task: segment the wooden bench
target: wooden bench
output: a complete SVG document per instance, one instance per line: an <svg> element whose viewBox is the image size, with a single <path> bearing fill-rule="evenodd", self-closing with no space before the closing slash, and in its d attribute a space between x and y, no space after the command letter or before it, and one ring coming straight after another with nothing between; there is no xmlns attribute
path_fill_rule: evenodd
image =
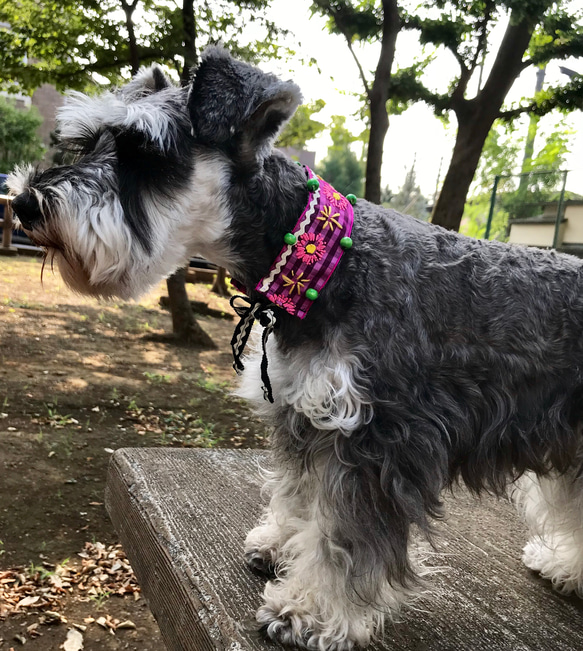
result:
<svg viewBox="0 0 583 651"><path fill-rule="evenodd" d="M4 205L4 214L3 219L0 219L0 225L2 228L2 242L0 248L0 255L17 255L18 251L16 247L12 246L12 233L13 223L11 201L11 197L6 195L0 194L0 205Z"/></svg>
<svg viewBox="0 0 583 651"><path fill-rule="evenodd" d="M269 466L269 453L254 451L163 449L119 449L112 457L106 494L107 508L162 633L168 651L264 651L281 647L261 640L253 615L259 604L264 581L246 568L241 551L246 532L254 525L261 511L259 465ZM420 598L395 626L388 625L384 639L370 648L376 651L578 651L583 650L583 605L578 599L562 597L520 563L521 548L526 539L525 529L509 503L488 497L478 500L459 490L456 499L447 497L447 519L438 525L440 537L439 551L432 554L431 564L444 569L430 577L431 592Z"/></svg>

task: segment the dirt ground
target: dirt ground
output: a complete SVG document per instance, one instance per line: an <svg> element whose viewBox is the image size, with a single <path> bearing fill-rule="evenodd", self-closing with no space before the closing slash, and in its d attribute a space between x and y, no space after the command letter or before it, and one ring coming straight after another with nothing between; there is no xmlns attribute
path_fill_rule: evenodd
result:
<svg viewBox="0 0 583 651"><path fill-rule="evenodd" d="M159 296L166 294L164 282L139 303L101 302L72 294L58 275L46 270L41 284L41 260L28 257L0 258L0 650L58 651L72 626L79 627L86 651L129 649L137 651L163 650L158 628L139 592L128 589L127 597L116 595L112 589L85 594L58 579L58 589L54 588L57 575L73 576L80 570L86 542L112 545L118 541L104 509L103 498L107 466L112 451L123 446L263 447L266 433L244 403L228 394L234 380L229 343L234 325L233 320L205 317L198 319L219 347L216 351L198 351L154 340L172 329L169 314L158 306ZM20 586L20 580L35 581L40 593L50 583L60 596L55 616L46 616L38 605L22 601L19 608L2 617L2 575L6 586ZM191 298L207 302L212 307L231 313L227 302L211 294L205 285L188 285ZM116 627L122 622L130 622L134 627Z"/></svg>

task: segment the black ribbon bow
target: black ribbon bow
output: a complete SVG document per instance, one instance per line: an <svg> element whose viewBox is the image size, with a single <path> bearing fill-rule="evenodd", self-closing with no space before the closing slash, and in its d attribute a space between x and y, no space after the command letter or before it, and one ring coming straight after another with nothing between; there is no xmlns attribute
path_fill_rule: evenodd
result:
<svg viewBox="0 0 583 651"><path fill-rule="evenodd" d="M266 348L267 339L273 331L277 321L275 314L271 308L272 304L268 305L258 302L254 303L245 296L235 295L230 300L231 306L240 318L239 322L236 326L231 342L234 360L233 366L238 375L245 369L241 360L255 320L258 320L263 328L262 343L261 379L263 384L264 399L272 403L274 402L271 384L268 374L268 364ZM244 301L248 305L235 305L236 300Z"/></svg>

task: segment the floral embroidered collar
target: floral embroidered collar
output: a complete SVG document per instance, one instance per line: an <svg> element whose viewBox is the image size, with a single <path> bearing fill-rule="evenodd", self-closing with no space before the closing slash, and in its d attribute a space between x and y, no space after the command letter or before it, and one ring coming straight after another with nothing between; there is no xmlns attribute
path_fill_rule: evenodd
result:
<svg viewBox="0 0 583 651"><path fill-rule="evenodd" d="M345 197L305 165L309 195L308 203L292 231L284 236L285 243L266 276L259 281L255 289L264 294L270 302L303 320L313 303L330 278L345 251L352 247L351 235L354 217L353 206L357 198L350 194Z"/></svg>
<svg viewBox="0 0 583 651"><path fill-rule="evenodd" d="M265 277L260 280L256 287L257 291L265 295L269 302L253 301L245 296L232 296L231 305L240 318L231 341L235 370L240 374L244 369L242 358L255 320L259 320L263 327L262 340L262 358L260 368L265 399L273 403L274 399L268 372L267 341L277 324L276 306L303 320L313 303L328 281L346 250L352 248L353 206L357 199L352 193L344 197L305 165L306 181L309 193L308 203L292 231L284 236L285 244ZM231 283L238 289L247 293L246 289L233 278Z"/></svg>

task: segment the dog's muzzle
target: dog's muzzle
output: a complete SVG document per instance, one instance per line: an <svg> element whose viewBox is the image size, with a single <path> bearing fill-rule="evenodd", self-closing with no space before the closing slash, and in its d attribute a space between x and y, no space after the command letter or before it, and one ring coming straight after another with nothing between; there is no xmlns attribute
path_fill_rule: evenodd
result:
<svg viewBox="0 0 583 651"><path fill-rule="evenodd" d="M25 230L31 231L42 222L43 218L39 202L34 193L27 190L13 198L12 208Z"/></svg>

